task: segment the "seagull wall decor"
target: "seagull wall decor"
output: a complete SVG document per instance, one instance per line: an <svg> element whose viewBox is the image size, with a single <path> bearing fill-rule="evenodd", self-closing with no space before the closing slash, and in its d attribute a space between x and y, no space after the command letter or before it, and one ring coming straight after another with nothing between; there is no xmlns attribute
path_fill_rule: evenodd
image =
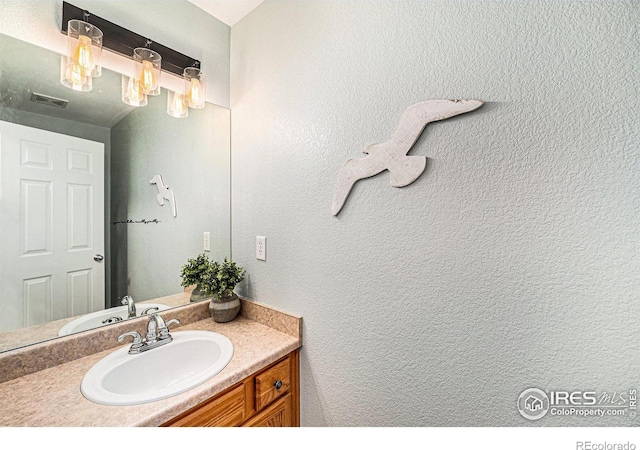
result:
<svg viewBox="0 0 640 450"><path fill-rule="evenodd" d="M372 177L386 170L390 171L390 184L394 187L405 187L418 179L425 169L427 160L426 156L408 156L407 154L420 136L428 123L442 120L477 109L484 103L479 100L430 100L414 104L406 109L402 115L399 125L389 140L384 143L368 145L363 152L366 156L359 158L349 158L341 168L332 204L331 212L334 217L341 211L352 188L358 180Z"/></svg>
<svg viewBox="0 0 640 450"><path fill-rule="evenodd" d="M174 218L177 217L177 213L175 197L173 190L164 184L163 180L161 175L157 174L152 177L149 184L155 184L158 190L158 195L157 193L156 198L160 206L164 206L164 201L165 199L169 201L171 209L171 212Z"/></svg>

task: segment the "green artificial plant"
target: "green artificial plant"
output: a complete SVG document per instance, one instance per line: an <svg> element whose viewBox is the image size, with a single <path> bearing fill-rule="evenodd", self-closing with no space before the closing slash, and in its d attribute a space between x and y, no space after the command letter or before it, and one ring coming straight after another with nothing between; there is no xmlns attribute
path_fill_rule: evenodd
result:
<svg viewBox="0 0 640 450"><path fill-rule="evenodd" d="M215 296L219 298L232 295L233 291L237 285L244 280L245 274L245 269L239 266L234 262L225 258L223 263L212 262L207 271L204 275L200 284L202 290L208 295Z"/></svg>
<svg viewBox="0 0 640 450"><path fill-rule="evenodd" d="M208 256L204 253L199 255L194 259L189 259L187 263L182 268L181 274L182 280L181 286L188 287L196 284L204 295L220 297L231 295L237 284L244 280L245 274L245 269L239 266L234 262L225 258L224 262L220 263L210 260Z"/></svg>
<svg viewBox="0 0 640 450"><path fill-rule="evenodd" d="M188 287L194 285L200 285L213 264L205 253L199 255L194 259L189 259L187 263L182 268L181 274L182 280L181 286Z"/></svg>

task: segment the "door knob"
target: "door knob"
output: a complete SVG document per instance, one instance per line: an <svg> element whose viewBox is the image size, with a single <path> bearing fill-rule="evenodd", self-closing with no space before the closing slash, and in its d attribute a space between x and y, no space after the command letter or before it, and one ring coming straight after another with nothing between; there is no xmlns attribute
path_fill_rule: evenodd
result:
<svg viewBox="0 0 640 450"><path fill-rule="evenodd" d="M97 254L95 255L94 255L93 259L95 260L93 261L99 262L103 261L104 257L103 255Z"/></svg>

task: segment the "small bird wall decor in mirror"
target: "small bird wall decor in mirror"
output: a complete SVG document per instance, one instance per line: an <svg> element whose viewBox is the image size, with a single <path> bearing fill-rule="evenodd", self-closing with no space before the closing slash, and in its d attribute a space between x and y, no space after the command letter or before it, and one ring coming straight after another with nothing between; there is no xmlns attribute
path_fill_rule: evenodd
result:
<svg viewBox="0 0 640 450"><path fill-rule="evenodd" d="M161 175L158 174L153 176L149 183L151 184L155 184L158 190L156 198L160 206L164 206L165 200L168 200L171 209L171 213L174 218L177 217L177 210L175 196L173 190L166 185L164 183Z"/></svg>
<svg viewBox="0 0 640 450"><path fill-rule="evenodd" d="M483 102L479 100L430 100L414 104L406 109L402 115L399 125L389 140L383 143L369 145L363 152L366 156L359 158L350 158L345 162L340 171L331 209L332 216L337 216L343 207L356 181L374 176L386 170L390 171L390 184L394 187L405 187L417 180L426 168L427 158L423 156L411 156L407 155L422 133L428 123L443 120L458 115L472 111L482 106Z"/></svg>

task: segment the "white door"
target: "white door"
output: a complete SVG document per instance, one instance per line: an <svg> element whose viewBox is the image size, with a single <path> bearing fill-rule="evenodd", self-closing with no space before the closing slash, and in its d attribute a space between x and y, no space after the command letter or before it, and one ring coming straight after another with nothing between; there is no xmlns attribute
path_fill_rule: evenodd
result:
<svg viewBox="0 0 640 450"><path fill-rule="evenodd" d="M24 327L104 309L105 261L94 261L95 255L104 255L104 144L0 121L0 332Z"/></svg>

